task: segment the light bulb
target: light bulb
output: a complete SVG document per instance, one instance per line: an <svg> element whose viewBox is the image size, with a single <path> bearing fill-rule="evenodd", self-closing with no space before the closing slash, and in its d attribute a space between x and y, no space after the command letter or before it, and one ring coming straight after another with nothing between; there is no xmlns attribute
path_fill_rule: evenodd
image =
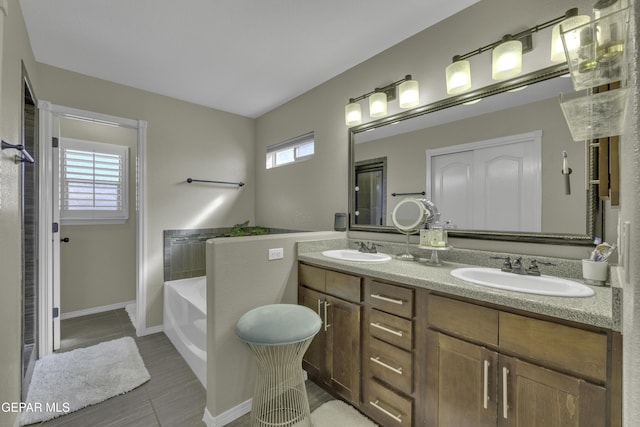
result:
<svg viewBox="0 0 640 427"><path fill-rule="evenodd" d="M419 83L415 80L408 80L399 85L399 108L409 108L414 107L419 105Z"/></svg>
<svg viewBox="0 0 640 427"><path fill-rule="evenodd" d="M504 42L494 48L492 54L492 78L495 80L504 80L518 75L522 69L522 41L509 39L509 36L505 36Z"/></svg>
<svg viewBox="0 0 640 427"><path fill-rule="evenodd" d="M447 94L459 94L471 88L470 62L466 60L454 60L454 62L445 68L446 76Z"/></svg>
<svg viewBox="0 0 640 427"><path fill-rule="evenodd" d="M369 97L369 114L371 118L383 117L387 115L387 95L383 92L376 92Z"/></svg>
<svg viewBox="0 0 640 427"><path fill-rule="evenodd" d="M361 107L359 103L355 102L351 102L345 106L345 122L347 126L354 126L358 125L362 123L362 116Z"/></svg>

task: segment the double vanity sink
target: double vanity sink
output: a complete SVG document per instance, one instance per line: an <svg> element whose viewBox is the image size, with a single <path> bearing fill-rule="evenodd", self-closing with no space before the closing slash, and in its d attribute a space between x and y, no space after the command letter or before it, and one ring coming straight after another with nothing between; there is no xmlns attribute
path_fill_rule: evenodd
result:
<svg viewBox="0 0 640 427"><path fill-rule="evenodd" d="M450 270L450 275L458 279L478 285L512 291L539 295L563 297L588 297L594 295L594 290L590 287L575 281L546 275L535 276L529 275L522 275L501 271L500 269L483 267L466 267ZM390 261L392 256L382 253L369 253L351 249L336 249L322 252L323 256L343 261L370 263L378 263Z"/></svg>

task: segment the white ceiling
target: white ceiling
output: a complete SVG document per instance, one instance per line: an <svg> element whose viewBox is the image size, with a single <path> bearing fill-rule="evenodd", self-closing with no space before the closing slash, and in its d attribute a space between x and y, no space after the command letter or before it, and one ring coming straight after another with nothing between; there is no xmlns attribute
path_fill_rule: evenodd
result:
<svg viewBox="0 0 640 427"><path fill-rule="evenodd" d="M64 69L252 118L258 117L479 0L195 0L178 1L158 0L20 0L33 51L37 61Z"/></svg>

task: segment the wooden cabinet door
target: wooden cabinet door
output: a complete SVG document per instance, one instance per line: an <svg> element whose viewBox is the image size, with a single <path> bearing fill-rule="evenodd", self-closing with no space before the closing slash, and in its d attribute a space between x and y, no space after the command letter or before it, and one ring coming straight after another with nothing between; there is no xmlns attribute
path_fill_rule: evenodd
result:
<svg viewBox="0 0 640 427"><path fill-rule="evenodd" d="M497 423L497 353L480 346L456 339L428 329L427 334L427 362L426 417L428 426L453 427L495 427Z"/></svg>
<svg viewBox="0 0 640 427"><path fill-rule="evenodd" d="M341 396L356 406L360 404L361 359L360 337L361 333L360 323L361 313L360 305L344 301L330 296L326 296L327 311L326 326L326 340L327 372L331 387Z"/></svg>
<svg viewBox="0 0 640 427"><path fill-rule="evenodd" d="M303 367L308 373L310 377L320 380L326 370L326 361L325 350L326 334L324 331L324 316L323 312L325 295L323 294L301 286L299 289L298 299L299 304L309 308L317 312L323 320L321 328L312 341L303 358Z"/></svg>
<svg viewBox="0 0 640 427"><path fill-rule="evenodd" d="M606 423L606 393L604 388L574 377L524 362L518 359L500 355L500 384L499 427L604 427Z"/></svg>

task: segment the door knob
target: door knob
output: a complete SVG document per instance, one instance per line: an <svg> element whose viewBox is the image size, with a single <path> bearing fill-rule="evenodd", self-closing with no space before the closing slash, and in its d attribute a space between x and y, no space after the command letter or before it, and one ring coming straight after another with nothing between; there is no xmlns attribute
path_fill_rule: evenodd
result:
<svg viewBox="0 0 640 427"><path fill-rule="evenodd" d="M70 239L69 237L64 237L66 238L61 238L60 241L63 242L67 243L71 240Z"/></svg>

